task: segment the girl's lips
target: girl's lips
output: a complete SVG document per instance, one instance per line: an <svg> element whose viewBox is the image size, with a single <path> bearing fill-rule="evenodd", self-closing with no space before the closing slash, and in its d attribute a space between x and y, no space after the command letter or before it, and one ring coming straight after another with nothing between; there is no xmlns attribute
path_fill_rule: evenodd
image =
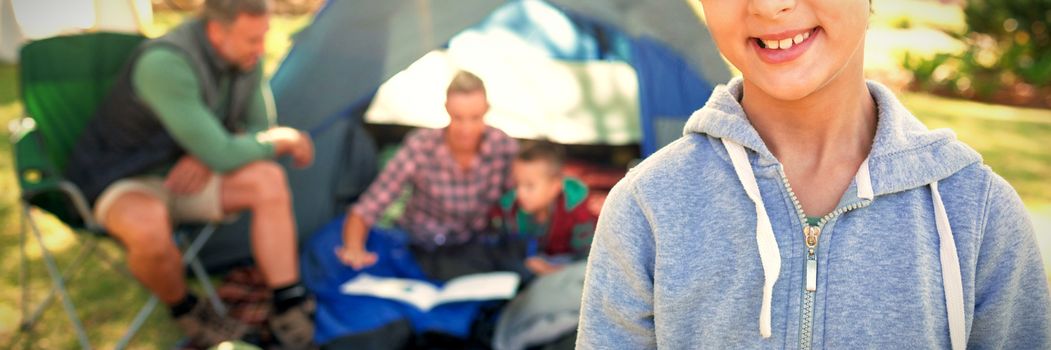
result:
<svg viewBox="0 0 1051 350"><path fill-rule="evenodd" d="M816 27L810 33L810 37L797 44L793 44L789 49L775 49L762 46L759 39L750 37L749 42L762 61L772 64L778 64L791 61L802 55L811 45L822 31L820 27Z"/></svg>

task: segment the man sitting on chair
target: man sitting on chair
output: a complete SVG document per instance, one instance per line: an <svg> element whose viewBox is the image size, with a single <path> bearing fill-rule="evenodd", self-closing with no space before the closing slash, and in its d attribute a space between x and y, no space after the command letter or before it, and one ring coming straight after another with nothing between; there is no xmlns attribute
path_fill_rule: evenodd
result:
<svg viewBox="0 0 1051 350"><path fill-rule="evenodd" d="M272 126L272 102L262 76L260 61L269 24L269 0L206 0L202 14L159 38L145 42L134 54L74 149L67 174L93 204L96 221L126 246L128 263L134 276L168 306L177 323L196 345L210 346L223 340L240 338L245 329L231 318L221 316L187 290L181 256L171 236L174 224L218 221L231 214L247 210L252 212L251 235L253 256L273 291L274 313L270 322L279 341L287 348L306 348L313 337L313 322L305 288L300 283L291 199L283 168L270 159L288 154L300 168L313 162L314 148L308 135L295 129Z"/></svg>

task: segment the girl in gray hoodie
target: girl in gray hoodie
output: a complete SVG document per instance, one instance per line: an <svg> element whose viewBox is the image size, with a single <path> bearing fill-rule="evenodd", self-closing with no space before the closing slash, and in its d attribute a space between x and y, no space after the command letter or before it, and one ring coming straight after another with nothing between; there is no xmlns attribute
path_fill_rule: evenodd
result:
<svg viewBox="0 0 1051 350"><path fill-rule="evenodd" d="M718 49L744 76L716 89L707 104L690 118L682 137L639 164L613 189L602 211L588 263L577 347L584 349L817 348L952 348L1051 349L1051 307L1047 282L1031 223L1015 190L985 165L979 155L946 130L928 131L883 85L863 79L864 41L871 5L867 0L700 0Z"/></svg>

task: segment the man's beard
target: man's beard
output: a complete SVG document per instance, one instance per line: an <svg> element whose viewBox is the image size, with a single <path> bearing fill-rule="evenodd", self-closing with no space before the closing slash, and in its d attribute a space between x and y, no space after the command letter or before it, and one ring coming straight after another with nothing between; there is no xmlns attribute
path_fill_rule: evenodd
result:
<svg viewBox="0 0 1051 350"><path fill-rule="evenodd" d="M236 64L236 68L239 72L243 73L247 73L253 71L259 63L259 59L254 59L250 61L246 60Z"/></svg>

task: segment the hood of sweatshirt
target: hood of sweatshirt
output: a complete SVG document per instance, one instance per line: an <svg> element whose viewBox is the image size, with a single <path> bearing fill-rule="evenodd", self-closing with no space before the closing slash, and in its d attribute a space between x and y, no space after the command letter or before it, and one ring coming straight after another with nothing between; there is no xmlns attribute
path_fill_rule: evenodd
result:
<svg viewBox="0 0 1051 350"><path fill-rule="evenodd" d="M877 196L929 186L932 192L932 204L935 209L935 220L941 247L940 258L948 321L953 349L962 349L966 343L962 282L960 265L952 232L937 185L938 181L945 179L968 166L982 161L979 154L961 142L948 130L929 130L901 105L890 90L881 84L871 81L866 84L878 110L877 129L869 155L858 168L851 194L859 205L867 205ZM781 257L770 219L767 214L746 148L757 155L756 163L759 167L779 164L749 121L740 103L743 90L742 80L738 77L727 85L717 87L705 107L695 113L684 126L684 134L697 133L721 139L740 182L756 208L756 238L764 273L764 281L759 320L759 333L763 338L771 336L771 304L773 287L780 275Z"/></svg>
<svg viewBox="0 0 1051 350"><path fill-rule="evenodd" d="M981 156L968 146L956 139L955 134L946 129L929 130L901 105L888 88L870 80L867 85L878 110L877 129L868 159L868 165L873 192L876 196L908 190L930 184L948 177L967 166L982 161ZM688 121L683 133L698 133L733 141L758 154L758 165L762 166L774 164L778 162L749 121L739 101L743 91L742 79L736 78L727 84L718 86L704 108L697 111Z"/></svg>

